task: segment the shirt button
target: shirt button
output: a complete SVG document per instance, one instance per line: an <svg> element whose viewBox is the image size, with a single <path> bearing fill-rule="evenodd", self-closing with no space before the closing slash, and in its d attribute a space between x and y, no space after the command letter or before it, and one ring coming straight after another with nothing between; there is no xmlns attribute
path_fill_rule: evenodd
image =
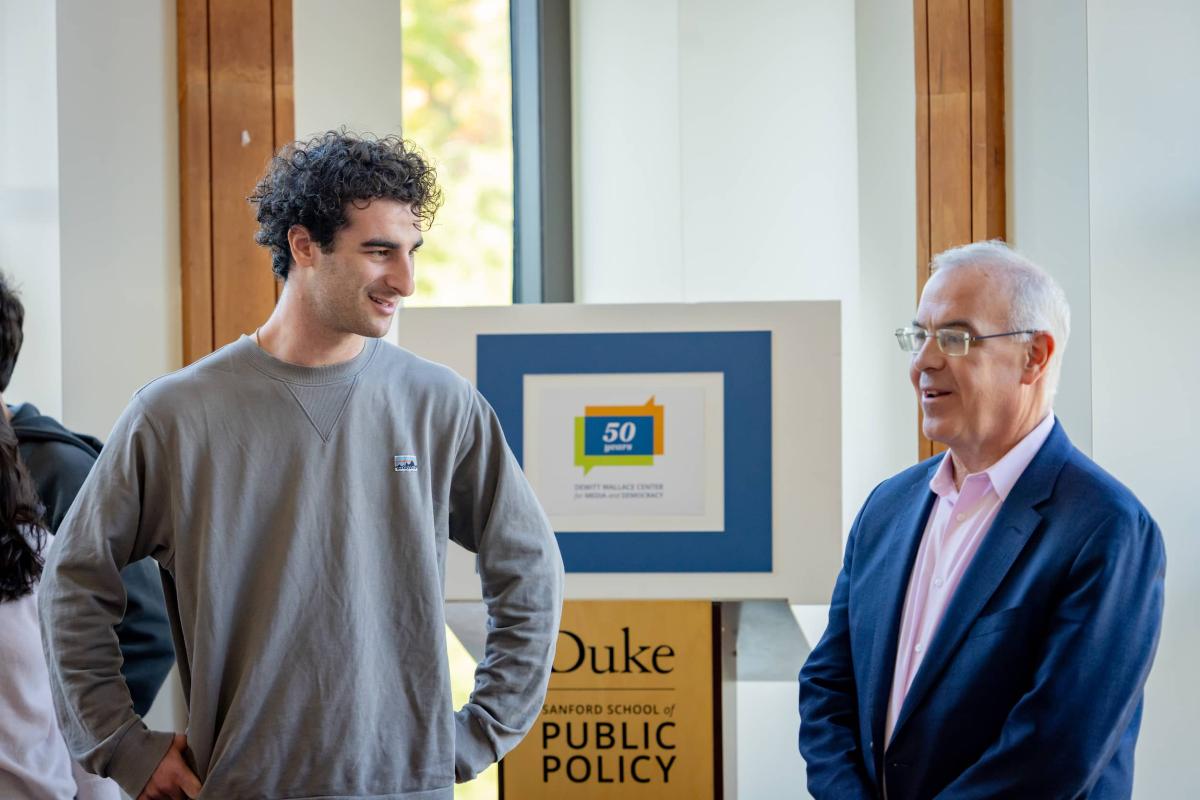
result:
<svg viewBox="0 0 1200 800"><path fill-rule="evenodd" d="M960 513L956 515L956 519L958 522L962 522L966 519L966 515L962 513Z"/></svg>
<svg viewBox="0 0 1200 800"><path fill-rule="evenodd" d="M922 653L924 648L922 644L918 643L919 644L916 644L914 648L915 652L920 653Z"/></svg>
<svg viewBox="0 0 1200 800"><path fill-rule="evenodd" d="M935 587L941 587L945 584L942 578L935 578L933 582Z"/></svg>

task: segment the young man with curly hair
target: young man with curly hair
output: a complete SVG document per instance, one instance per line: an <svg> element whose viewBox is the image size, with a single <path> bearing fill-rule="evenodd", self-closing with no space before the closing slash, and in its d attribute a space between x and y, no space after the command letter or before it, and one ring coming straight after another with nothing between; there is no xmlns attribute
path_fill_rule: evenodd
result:
<svg viewBox="0 0 1200 800"><path fill-rule="evenodd" d="M374 140L333 132L281 150L251 196L258 209L258 242L269 247L283 290L276 309L260 328L206 358L139 390L118 423L47 564L40 604L56 702L72 755L139 798L378 798L450 800L454 782L468 780L515 745L537 717L549 675L561 604L562 564L552 531L485 400L460 375L381 341L402 299L414 293L414 257L441 198L433 171L408 142L394 138ZM130 707L110 627L123 602L119 568L147 555L162 566L189 712L187 737L149 730ZM451 539L475 553L489 618L486 650L469 703L456 713L451 706L444 640L443 591L446 550Z"/></svg>

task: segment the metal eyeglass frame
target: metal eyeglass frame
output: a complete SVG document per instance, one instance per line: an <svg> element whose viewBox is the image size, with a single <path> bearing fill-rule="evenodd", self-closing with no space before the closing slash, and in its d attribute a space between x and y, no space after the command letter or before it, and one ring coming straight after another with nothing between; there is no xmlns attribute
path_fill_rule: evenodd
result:
<svg viewBox="0 0 1200 800"><path fill-rule="evenodd" d="M942 328L932 332L939 349L944 354L951 357L962 357L969 353L971 342L995 338L1027 334L1038 334L1039 330L1022 330L986 335L974 335L966 331L947 328ZM894 334L902 351L910 353L919 352L923 344L911 348L906 346L906 341L913 342L917 336L926 340L930 337L930 332L922 328L916 327L897 328ZM963 343L962 352L951 352L943 342L943 337L962 337Z"/></svg>

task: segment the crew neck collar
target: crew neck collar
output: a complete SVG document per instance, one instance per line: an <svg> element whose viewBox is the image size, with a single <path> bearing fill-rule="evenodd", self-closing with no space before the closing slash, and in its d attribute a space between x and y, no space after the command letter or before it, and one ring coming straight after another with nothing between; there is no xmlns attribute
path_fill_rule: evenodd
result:
<svg viewBox="0 0 1200 800"><path fill-rule="evenodd" d="M315 367L302 366L279 360L262 349L251 335L242 335L233 345L237 353L248 361L254 368L268 376L289 383L303 385L316 385L336 383L351 379L363 371L373 358L380 345L380 339L367 338L361 351L349 360L333 364Z"/></svg>

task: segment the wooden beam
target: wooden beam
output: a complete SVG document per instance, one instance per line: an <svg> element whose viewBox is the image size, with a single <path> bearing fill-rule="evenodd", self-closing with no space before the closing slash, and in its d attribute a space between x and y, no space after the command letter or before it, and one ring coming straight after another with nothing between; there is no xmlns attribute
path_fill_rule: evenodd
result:
<svg viewBox="0 0 1200 800"><path fill-rule="evenodd" d="M177 0L178 94L180 175L182 316L184 364L190 363L212 351L213 345L211 192L209 120L208 0Z"/></svg>
<svg viewBox="0 0 1200 800"><path fill-rule="evenodd" d="M182 289L185 363L189 363L259 326L273 310L277 291L268 251L253 242L258 223L247 198L277 147L293 138L294 110L291 0L177 0L179 66Z"/></svg>
<svg viewBox="0 0 1200 800"><path fill-rule="evenodd" d="M931 258L930 247L930 171L929 63L927 21L927 0L914 0L915 67L916 105L916 169L917 255L918 275L916 294L918 303L927 275L926 268Z"/></svg>
<svg viewBox="0 0 1200 800"><path fill-rule="evenodd" d="M966 0L928 0L929 103L930 113L930 245L932 254L971 241L972 186L971 155L971 101L969 17Z"/></svg>
<svg viewBox="0 0 1200 800"><path fill-rule="evenodd" d="M928 277L928 266L932 255L930 249L930 136L928 15L928 0L914 0L915 71L916 103L916 185L917 191L916 212L917 272L915 309ZM918 459L922 460L931 454L931 443L922 433L922 414L918 403L917 410L917 431Z"/></svg>
<svg viewBox="0 0 1200 800"><path fill-rule="evenodd" d="M294 109L294 53L292 17L293 13L293 0L272 0L273 127L274 133L274 146L277 150L295 139Z"/></svg>
<svg viewBox="0 0 1200 800"><path fill-rule="evenodd" d="M917 258L916 283L918 300L928 278L930 259L942 251L972 241L1005 237L1005 173L1003 47L1003 0L914 0L916 114ZM918 408L918 454L923 459L945 449L922 436Z"/></svg>
<svg viewBox="0 0 1200 800"><path fill-rule="evenodd" d="M971 107L972 241L1004 237L1006 209L1004 92L1003 0L970 0Z"/></svg>
<svg viewBox="0 0 1200 800"><path fill-rule="evenodd" d="M271 0L210 0L210 86L212 179L214 347L221 347L262 324L273 310L276 285L270 268L270 252L254 243L257 226L253 209L246 199L275 150Z"/></svg>
<svg viewBox="0 0 1200 800"><path fill-rule="evenodd" d="M294 86L293 0L272 0L272 32L273 92L273 123L274 145L276 150L295 140ZM282 291L283 281L275 280L275 298L277 302Z"/></svg>

